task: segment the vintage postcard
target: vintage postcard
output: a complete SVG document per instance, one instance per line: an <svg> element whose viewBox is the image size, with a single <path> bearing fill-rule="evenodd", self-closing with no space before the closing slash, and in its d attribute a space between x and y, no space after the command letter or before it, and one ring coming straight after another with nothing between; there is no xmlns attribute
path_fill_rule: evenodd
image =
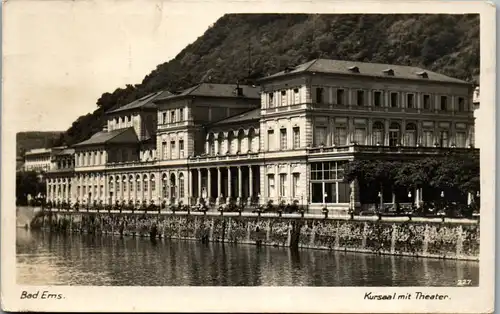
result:
<svg viewBox="0 0 500 314"><path fill-rule="evenodd" d="M485 313L494 311L495 157L495 83L496 76L495 5L485 1L257 1L138 1L64 1L8 0L3 4L1 298L3 311L126 312L226 312Z"/></svg>

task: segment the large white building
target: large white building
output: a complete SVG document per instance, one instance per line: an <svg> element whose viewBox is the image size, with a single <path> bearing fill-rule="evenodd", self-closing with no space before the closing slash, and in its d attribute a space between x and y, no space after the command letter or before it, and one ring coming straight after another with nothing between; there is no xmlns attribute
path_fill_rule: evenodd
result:
<svg viewBox="0 0 500 314"><path fill-rule="evenodd" d="M226 84L201 83L177 94L166 91L154 93L107 113L107 123L101 132L54 157L56 168L51 170L47 183L47 200L91 203L95 201L106 203L138 201L193 204L203 201L215 204L231 201L265 203L271 200L275 203L297 201L314 211L325 205L341 211L360 204L359 189L356 183L343 183L343 167L350 160L357 158L413 158L438 155L450 149L467 150L474 146L473 86L469 83L415 67L318 59L261 79L258 87ZM388 201L396 197L405 201L406 194L388 190L384 198ZM412 194L421 198L422 190Z"/></svg>

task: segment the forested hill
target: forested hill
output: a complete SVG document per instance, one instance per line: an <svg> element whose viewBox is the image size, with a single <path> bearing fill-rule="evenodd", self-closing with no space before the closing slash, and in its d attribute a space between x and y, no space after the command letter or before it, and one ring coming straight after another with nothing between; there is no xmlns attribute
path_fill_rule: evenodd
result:
<svg viewBox="0 0 500 314"><path fill-rule="evenodd" d="M111 108L123 105L151 92L163 89L174 91L205 81L225 83L233 83L248 76L255 78L320 57L325 58L408 65L419 66L458 78L473 81L479 74L479 15L358 15L248 14L224 15L199 38L180 52L174 59L159 65L138 84L130 85L102 95L97 101L97 109L92 113L78 118L57 143L70 145L85 139L103 126L103 113Z"/></svg>
<svg viewBox="0 0 500 314"><path fill-rule="evenodd" d="M27 150L38 148L47 148L53 146L62 133L57 131L51 132L52 131L45 132L32 131L28 132L20 132L16 134L16 156L22 157Z"/></svg>

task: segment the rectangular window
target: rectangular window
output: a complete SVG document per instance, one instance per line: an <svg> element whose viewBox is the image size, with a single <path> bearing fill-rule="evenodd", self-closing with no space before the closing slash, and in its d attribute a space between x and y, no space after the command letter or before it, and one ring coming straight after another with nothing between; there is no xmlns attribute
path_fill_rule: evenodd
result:
<svg viewBox="0 0 500 314"><path fill-rule="evenodd" d="M311 163L311 186L312 198L311 196L312 203L349 203L349 184L343 182L343 172L344 162L322 162L320 163Z"/></svg>
<svg viewBox="0 0 500 314"><path fill-rule="evenodd" d="M179 158L184 158L184 142L183 140L179 140Z"/></svg>
<svg viewBox="0 0 500 314"><path fill-rule="evenodd" d="M465 102L463 97L459 97L458 100L458 111L462 112L466 111L465 106Z"/></svg>
<svg viewBox="0 0 500 314"><path fill-rule="evenodd" d="M347 144L347 131L346 127L337 127L335 128L334 139L334 144L338 146L342 146Z"/></svg>
<svg viewBox="0 0 500 314"><path fill-rule="evenodd" d="M466 146L466 133L464 132L457 132L456 135L456 146L461 148L465 148Z"/></svg>
<svg viewBox="0 0 500 314"><path fill-rule="evenodd" d="M423 108L426 110L430 110L431 108L431 100L430 95L423 95Z"/></svg>
<svg viewBox="0 0 500 314"><path fill-rule="evenodd" d="M274 130L268 130L267 135L268 150L273 150L275 149L274 140Z"/></svg>
<svg viewBox="0 0 500 314"><path fill-rule="evenodd" d="M170 123L174 123L175 121L175 111L171 111L171 114Z"/></svg>
<svg viewBox="0 0 500 314"><path fill-rule="evenodd" d="M268 105L270 108L274 107L274 95L273 93L269 93L268 96L269 96L268 101Z"/></svg>
<svg viewBox="0 0 500 314"><path fill-rule="evenodd" d="M374 95L373 101L373 105L376 107L381 107L382 103L382 92L378 91L375 91L373 97Z"/></svg>
<svg viewBox="0 0 500 314"><path fill-rule="evenodd" d="M269 176L268 174L268 197L274 197L275 195L275 185L274 174L270 174Z"/></svg>
<svg viewBox="0 0 500 314"><path fill-rule="evenodd" d="M294 104L298 104L300 103L300 99L299 88L295 88L294 91Z"/></svg>
<svg viewBox="0 0 500 314"><path fill-rule="evenodd" d="M300 128L298 127L294 127L293 130L293 148L295 149L300 148Z"/></svg>
<svg viewBox="0 0 500 314"><path fill-rule="evenodd" d="M432 147L434 143L433 142L433 132L431 131L424 131L423 134L423 140L422 145L426 147Z"/></svg>
<svg viewBox="0 0 500 314"><path fill-rule="evenodd" d="M184 184L184 180L183 179L179 179L179 198L184 198L185 190Z"/></svg>
<svg viewBox="0 0 500 314"><path fill-rule="evenodd" d="M354 142L359 145L365 145L366 141L366 129L364 128L356 128L355 131L354 138Z"/></svg>
<svg viewBox="0 0 500 314"><path fill-rule="evenodd" d="M162 123L165 124L167 123L167 113L165 112L163 112L162 117Z"/></svg>
<svg viewBox="0 0 500 314"><path fill-rule="evenodd" d="M279 175L280 181L280 197L286 197L287 195L287 174L281 174Z"/></svg>
<svg viewBox="0 0 500 314"><path fill-rule="evenodd" d="M344 105L345 103L345 93L344 89L338 89L337 91L336 98L337 102L335 102L339 105Z"/></svg>
<svg viewBox="0 0 500 314"><path fill-rule="evenodd" d="M405 146L408 146L412 147L416 146L416 131L414 130L406 130L405 137Z"/></svg>
<svg viewBox="0 0 500 314"><path fill-rule="evenodd" d="M293 175L292 180L293 180L292 184L293 192L293 197L298 197L299 187L300 177L300 173L293 173Z"/></svg>
<svg viewBox="0 0 500 314"><path fill-rule="evenodd" d="M175 141L171 141L170 144L170 159L174 159L175 155Z"/></svg>
<svg viewBox="0 0 500 314"><path fill-rule="evenodd" d="M398 101L398 93L391 93L390 96L391 100L390 98L391 107L393 108L397 108L399 106Z"/></svg>
<svg viewBox="0 0 500 314"><path fill-rule="evenodd" d="M414 94L407 94L407 108L414 108Z"/></svg>
<svg viewBox="0 0 500 314"><path fill-rule="evenodd" d="M287 148L287 130L285 129L280 129L280 149L282 150L286 150Z"/></svg>
<svg viewBox="0 0 500 314"><path fill-rule="evenodd" d="M448 147L448 131L447 131L444 130L440 132L440 147Z"/></svg>
<svg viewBox="0 0 500 314"><path fill-rule="evenodd" d="M362 90L358 90L357 93L357 105L359 106L363 106L364 104L364 91Z"/></svg>
<svg viewBox="0 0 500 314"><path fill-rule="evenodd" d="M315 146L319 146L326 145L326 138L327 128L325 127L316 127L315 130L314 142Z"/></svg>
<svg viewBox="0 0 500 314"><path fill-rule="evenodd" d="M447 111L448 109L448 101L447 96L441 96L440 99L440 110L443 111Z"/></svg>
<svg viewBox="0 0 500 314"><path fill-rule="evenodd" d="M287 92L286 90L282 90L281 93L281 104L279 105L283 106L286 106L287 104Z"/></svg>
<svg viewBox="0 0 500 314"><path fill-rule="evenodd" d="M320 104L323 103L323 88L316 88L316 103Z"/></svg>
<svg viewBox="0 0 500 314"><path fill-rule="evenodd" d="M184 110L181 108L179 111L179 120L182 121L184 120Z"/></svg>
<svg viewBox="0 0 500 314"><path fill-rule="evenodd" d="M163 158L161 159L167 159L167 144L166 142L162 142L162 154Z"/></svg>

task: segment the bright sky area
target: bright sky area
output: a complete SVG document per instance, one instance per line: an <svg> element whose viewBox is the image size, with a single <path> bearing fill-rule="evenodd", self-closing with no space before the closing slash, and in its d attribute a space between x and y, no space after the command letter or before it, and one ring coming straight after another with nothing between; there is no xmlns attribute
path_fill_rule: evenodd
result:
<svg viewBox="0 0 500 314"><path fill-rule="evenodd" d="M204 10L184 4L182 7L166 2L144 1L27 1L13 0L4 5L4 105L15 107L14 124L18 131L33 131L66 130L77 117L93 111L96 107L96 100L105 92L111 92L128 84L137 84L158 65L175 57L185 46L194 41L224 13L218 11Z"/></svg>

